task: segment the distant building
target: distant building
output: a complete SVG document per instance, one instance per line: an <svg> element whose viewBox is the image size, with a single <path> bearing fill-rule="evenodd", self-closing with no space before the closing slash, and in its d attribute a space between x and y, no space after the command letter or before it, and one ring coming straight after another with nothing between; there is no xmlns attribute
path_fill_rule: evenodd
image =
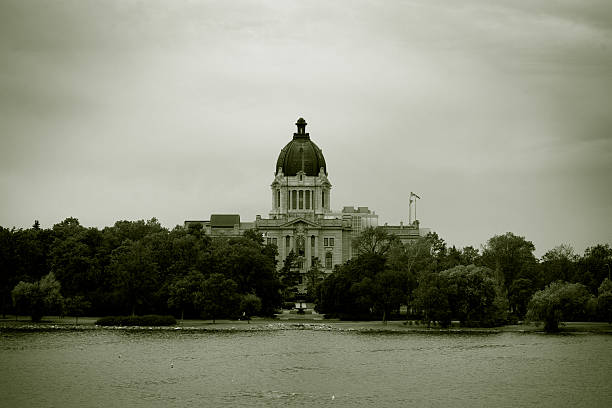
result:
<svg viewBox="0 0 612 408"><path fill-rule="evenodd" d="M317 258L325 273L331 273L335 265L341 264L353 257L352 240L366 228L378 226L378 215L366 207L345 207L339 212L332 212L331 207L331 193L332 185L329 179L325 160L322 151L310 138L309 133L305 133L306 121L301 117L297 122L297 130L292 139L281 151L276 163L274 180L271 185L271 210L267 219L257 216L254 222L241 222L239 214L213 214L208 221L185 221L185 227L195 223L203 225L203 230L209 235L215 237L236 237L242 235L246 230L256 229L263 234L266 243L278 246L279 268L292 249L298 257L296 268L304 275ZM429 231L419 227L418 220L406 225L392 226L384 225L385 230L396 235L404 242L415 239ZM301 279L297 290L305 291L305 279Z"/></svg>

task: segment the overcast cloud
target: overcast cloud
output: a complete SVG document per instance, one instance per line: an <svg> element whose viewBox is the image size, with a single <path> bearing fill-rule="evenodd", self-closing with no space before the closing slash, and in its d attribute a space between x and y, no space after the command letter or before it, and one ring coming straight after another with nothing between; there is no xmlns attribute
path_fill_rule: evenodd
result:
<svg viewBox="0 0 612 408"><path fill-rule="evenodd" d="M538 256L559 244L570 243L580 254L587 246L612 240L612 4L608 0L543 2L521 1L358 1L316 2L204 1L0 1L0 226L29 227L37 218L45 228L73 215L85 226L107 227L118 220L158 218L168 228L189 219L208 219L211 213L239 213L244 221L267 215L271 205L270 185L279 151L291 138L296 118L304 116L312 139L323 149L332 185L332 206L337 209L347 205L368 206L379 214L381 223L397 224L408 219L408 196L411 190L419 193L418 218L453 246L479 245L494 235L511 231L535 242Z"/></svg>

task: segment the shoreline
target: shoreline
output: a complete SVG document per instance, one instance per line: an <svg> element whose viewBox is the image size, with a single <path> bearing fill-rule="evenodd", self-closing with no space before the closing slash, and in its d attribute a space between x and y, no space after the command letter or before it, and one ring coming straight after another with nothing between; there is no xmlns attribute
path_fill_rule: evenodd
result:
<svg viewBox="0 0 612 408"><path fill-rule="evenodd" d="M508 325L490 328L453 326L449 328L443 328L435 326L430 328L424 325L407 324L406 321L390 321L385 324L380 321L342 321L335 319L288 319L254 318L251 322L232 320L219 320L214 323L209 320L185 320L172 326L98 326L94 324L98 317L82 317L77 324L74 318L70 317L62 318L48 318L35 324L28 320L0 319L0 332L73 331L105 330L110 331L162 331L185 332L242 332L265 331L302 330L366 333L413 334L497 334L506 332L515 333L545 333L542 325L526 324ZM568 322L561 326L561 330L557 334L572 334L576 333L591 334L612 334L612 325L602 322Z"/></svg>

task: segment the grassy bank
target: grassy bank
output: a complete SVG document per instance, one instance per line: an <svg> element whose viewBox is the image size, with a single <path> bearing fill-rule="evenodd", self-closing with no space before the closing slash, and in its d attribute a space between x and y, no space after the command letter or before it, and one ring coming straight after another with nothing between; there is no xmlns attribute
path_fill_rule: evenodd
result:
<svg viewBox="0 0 612 408"><path fill-rule="evenodd" d="M463 332L484 333L515 332L519 333L543 331L543 325L527 324L508 325L494 328L469 328L459 327L455 325L449 329L434 327L429 328L425 325L413 324L408 324L404 321L391 321L385 324L379 321L341 321L332 319L326 320L316 320L304 318L286 319L259 318L255 317L250 322L235 320L218 320L214 323L210 320L199 320L189 319L182 322L178 321L175 327L198 330L249 330L302 329L321 329L345 331L379 331L402 332ZM95 323L98 317L79 317L78 322L72 317L45 317L40 323L32 323L28 317L22 316L16 320L14 316L8 316L4 319L0 319L0 328L36 330L38 328L43 329L96 329ZM612 334L612 325L601 322L568 322L561 326L561 333L591 333Z"/></svg>

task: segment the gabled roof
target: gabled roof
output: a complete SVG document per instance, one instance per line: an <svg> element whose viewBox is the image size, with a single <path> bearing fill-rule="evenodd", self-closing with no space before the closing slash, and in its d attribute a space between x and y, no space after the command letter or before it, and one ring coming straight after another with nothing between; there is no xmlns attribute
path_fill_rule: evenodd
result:
<svg viewBox="0 0 612 408"><path fill-rule="evenodd" d="M311 221L307 220L303 218L299 217L299 218L294 219L283 224L279 225L279 228L285 228L301 222L314 227L320 227L320 225Z"/></svg>

